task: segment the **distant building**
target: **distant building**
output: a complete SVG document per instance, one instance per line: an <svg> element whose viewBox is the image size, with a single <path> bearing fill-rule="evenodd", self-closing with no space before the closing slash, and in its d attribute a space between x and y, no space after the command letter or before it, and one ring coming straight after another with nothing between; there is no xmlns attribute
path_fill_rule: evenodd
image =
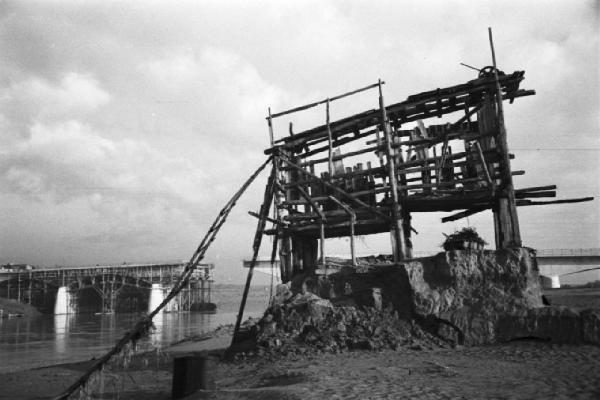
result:
<svg viewBox="0 0 600 400"><path fill-rule="evenodd" d="M21 264L9 263L4 265L0 266L0 270L4 272L10 272L25 271L34 270L36 267L32 265L28 264Z"/></svg>

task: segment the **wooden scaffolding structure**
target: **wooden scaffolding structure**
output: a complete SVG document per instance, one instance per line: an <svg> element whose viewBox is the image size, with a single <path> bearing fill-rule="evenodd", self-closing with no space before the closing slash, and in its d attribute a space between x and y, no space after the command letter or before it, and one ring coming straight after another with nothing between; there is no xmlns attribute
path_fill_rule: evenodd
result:
<svg viewBox="0 0 600 400"><path fill-rule="evenodd" d="M276 236L270 260L274 264L278 246L282 281L286 282L300 272L311 272L325 263L325 238L350 236L351 263L355 263L355 236L390 232L395 263L412 257L411 232L416 232L411 225L411 214L417 212L458 212L443 218L442 222L454 221L488 209L493 211L496 249L522 246L517 207L522 206L589 201L592 197L549 201L535 201L530 199L556 196L555 185L540 186L515 189L512 177L525 171L512 171L504 119L503 102L535 94L534 90L520 89L525 71L505 73L497 69L491 30L489 34L493 65L480 69L476 78L465 83L412 95L402 102L385 105L382 81L350 92L278 113L268 112L267 120L271 146L264 151L272 159L272 170L259 214L252 213L259 221L254 242L254 256L250 268L247 287L251 278L263 234ZM283 138L275 138L274 123L276 119L319 106L325 107L324 124L295 134L290 121L289 130ZM378 107L334 121L330 120L333 101L378 88ZM447 122L435 124L432 120L442 118ZM273 202L273 217L268 216ZM272 228L266 229L266 222L272 223Z"/></svg>
<svg viewBox="0 0 600 400"><path fill-rule="evenodd" d="M462 84L412 95L402 102L386 106L382 91L383 81L348 93L296 108L266 116L272 145L264 153L272 156L273 168L263 206L270 205L272 192L274 203L274 218L267 217L268 209L261 208L262 222L273 222L272 230L259 226L257 237L265 233L278 238L281 273L284 282L299 272L309 272L325 262L325 238L350 236L351 256L355 261L354 236L390 232L395 262L412 257L411 214L415 212L460 211L445 218L441 222L453 221L489 209L493 211L496 248L503 248L522 245L516 208L522 206L592 200L588 198L540 202L531 198L556 197L555 185L514 189L512 176L525 173L512 170L503 117L503 101L513 102L517 98L534 95L536 91L519 88L524 76L523 70L507 74L492 66L481 69L477 78ZM274 139L274 119L321 105L325 106L325 124L296 134L291 130L284 138ZM330 121L330 109L333 101L371 89L379 89L378 108L334 121ZM425 123L447 115L458 117L453 122L440 124ZM404 127L416 121L416 126L409 129Z"/></svg>

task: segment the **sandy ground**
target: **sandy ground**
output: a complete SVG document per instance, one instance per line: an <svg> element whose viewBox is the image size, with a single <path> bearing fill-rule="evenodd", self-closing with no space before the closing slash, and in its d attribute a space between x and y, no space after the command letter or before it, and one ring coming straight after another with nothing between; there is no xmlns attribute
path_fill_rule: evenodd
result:
<svg viewBox="0 0 600 400"><path fill-rule="evenodd" d="M363 351L270 359L250 359L234 362L219 362L214 373L217 391L192 393L187 399L274 399L547 399L600 399L600 346L578 345L561 345L538 341L518 341L506 344L456 349L386 351L382 352ZM171 398L172 358L217 349L222 349L229 345L230 337L223 331L211 340L187 340L164 350L135 356L127 369L115 363L87 387L97 399L136 399L154 400ZM88 361L10 373L0 374L0 399L15 400L52 398L74 382L93 362ZM562 298L568 294L580 303L584 294L588 297L582 304L589 306L590 296L598 301L600 290L591 292L553 291L550 295L554 304L575 306Z"/></svg>
<svg viewBox="0 0 600 400"><path fill-rule="evenodd" d="M520 341L501 345L456 349L369 352L365 351L272 359L248 359L236 362L219 362L215 374L217 390L213 392L200 392L190 395L188 399L594 399L600 398L600 347L583 345L579 346L553 344L536 341ZM111 399L170 399L172 357L196 352L228 343L229 337L221 337L216 341L184 342L165 352L144 354L135 357L131 366L123 371L113 367L89 386L94 389L94 398ZM50 398L72 383L91 362L85 362L0 375L0 399L33 399Z"/></svg>

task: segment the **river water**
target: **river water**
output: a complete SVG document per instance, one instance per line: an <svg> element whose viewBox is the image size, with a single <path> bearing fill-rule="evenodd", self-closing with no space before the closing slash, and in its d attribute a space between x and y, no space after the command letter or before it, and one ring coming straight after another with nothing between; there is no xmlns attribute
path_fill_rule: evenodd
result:
<svg viewBox="0 0 600 400"><path fill-rule="evenodd" d="M64 314L62 315L44 315L33 319L21 318L0 319L0 373L23 370L55 364L87 360L100 357L138 321L140 314L117 314L105 315L83 314ZM207 314L198 312L160 313L154 319L155 331L138 343L138 349L143 350L161 348L190 336L198 335L209 331L221 325L234 323L239 302L240 291L236 290L230 294L224 294L220 299L217 292L216 300L218 312L214 314ZM249 299L244 316L260 316L266 304L264 294L257 297Z"/></svg>

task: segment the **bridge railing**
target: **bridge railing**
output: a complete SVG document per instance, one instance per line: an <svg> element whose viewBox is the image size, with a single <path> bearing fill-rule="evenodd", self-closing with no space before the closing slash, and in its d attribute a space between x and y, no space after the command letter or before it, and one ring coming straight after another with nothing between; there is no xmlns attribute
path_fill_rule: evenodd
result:
<svg viewBox="0 0 600 400"><path fill-rule="evenodd" d="M600 256L600 248L584 248L574 249L541 249L537 250L537 256L548 257L563 257L592 256Z"/></svg>
<svg viewBox="0 0 600 400"><path fill-rule="evenodd" d="M123 264L107 266L107 265L100 266L68 267L41 268L29 270L0 270L0 275L3 274L11 276L27 276L27 275L59 278L68 275L74 276L87 275L104 275L133 273L153 276L157 272L164 272L175 277L181 273L187 263L175 263L171 264ZM214 269L214 264L199 264L197 268L192 275L193 278L207 281L212 280L211 270Z"/></svg>

